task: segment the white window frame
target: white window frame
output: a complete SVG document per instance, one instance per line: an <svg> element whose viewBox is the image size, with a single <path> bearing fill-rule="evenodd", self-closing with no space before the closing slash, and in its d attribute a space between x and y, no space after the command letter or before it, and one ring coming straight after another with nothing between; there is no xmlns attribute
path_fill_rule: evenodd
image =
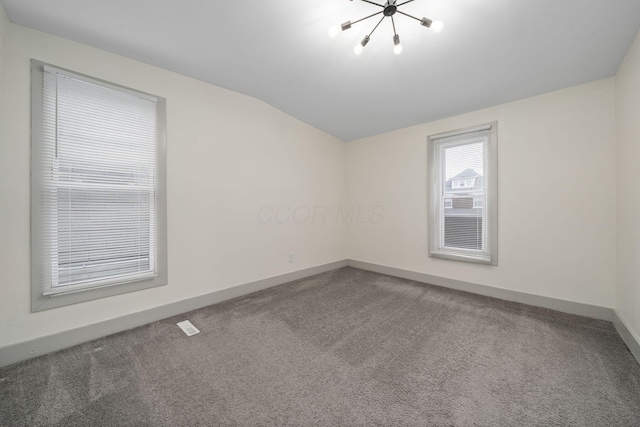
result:
<svg viewBox="0 0 640 427"><path fill-rule="evenodd" d="M166 112L166 101L162 98L50 65L36 60L31 60L31 84L32 88L31 105L31 242L32 312L49 309L167 284L166 186L166 139L165 134ZM65 76L125 93L156 100L157 110L156 180L155 199L155 210L152 214L152 220L155 224L155 274L149 274L134 281L96 281L90 286L75 286L65 290L52 292L48 279L43 282L43 270L51 271L55 256L55 251L47 250L44 235L43 226L46 222L43 201L43 183L45 178L42 166L45 158L43 146L43 83L45 67Z"/></svg>
<svg viewBox="0 0 640 427"><path fill-rule="evenodd" d="M429 170L428 175L428 194L429 208L428 212L429 248L429 257L484 264L498 265L498 193L497 182L498 161L497 152L498 140L497 121L487 124L434 135L428 137ZM479 250L445 247L444 240L445 198L452 198L451 194L445 194L444 150L456 146L479 142L484 141L484 187L482 236L483 250Z"/></svg>

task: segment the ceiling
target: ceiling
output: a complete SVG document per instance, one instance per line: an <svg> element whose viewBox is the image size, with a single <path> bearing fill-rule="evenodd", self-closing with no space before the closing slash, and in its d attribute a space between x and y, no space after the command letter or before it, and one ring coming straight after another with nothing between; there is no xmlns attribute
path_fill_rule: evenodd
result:
<svg viewBox="0 0 640 427"><path fill-rule="evenodd" d="M1 0L12 22L70 39L253 96L319 129L347 141L519 99L614 75L640 28L640 0L417 0L399 9L416 16L446 21L444 30L438 35L408 17L394 16L404 51L394 56L391 24L387 18L373 35L362 55L354 56L353 47L375 26L376 18L357 24L332 40L326 35L329 27L379 11L378 7L355 0L230 0Z"/></svg>

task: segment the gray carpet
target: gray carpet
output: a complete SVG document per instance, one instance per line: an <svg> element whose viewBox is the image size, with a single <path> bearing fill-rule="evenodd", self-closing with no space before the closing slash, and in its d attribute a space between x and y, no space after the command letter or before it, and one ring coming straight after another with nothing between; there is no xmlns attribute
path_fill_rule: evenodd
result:
<svg viewBox="0 0 640 427"><path fill-rule="evenodd" d="M640 426L640 368L610 323L417 283L351 268L346 268L287 284L0 369L0 425L5 426L200 426ZM188 318L203 332L188 338L174 324Z"/></svg>

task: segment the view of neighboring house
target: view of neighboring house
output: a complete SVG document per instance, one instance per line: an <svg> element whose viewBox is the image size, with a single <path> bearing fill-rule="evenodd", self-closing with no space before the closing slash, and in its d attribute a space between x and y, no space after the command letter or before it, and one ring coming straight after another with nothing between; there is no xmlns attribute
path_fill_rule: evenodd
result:
<svg viewBox="0 0 640 427"><path fill-rule="evenodd" d="M445 246L475 250L482 250L483 210L484 191L483 176L469 168L446 181L444 191L445 226L444 239Z"/></svg>

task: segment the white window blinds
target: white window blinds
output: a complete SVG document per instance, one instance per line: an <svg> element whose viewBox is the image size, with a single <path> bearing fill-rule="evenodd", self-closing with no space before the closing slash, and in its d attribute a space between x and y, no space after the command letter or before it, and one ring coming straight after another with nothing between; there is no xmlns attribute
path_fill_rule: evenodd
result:
<svg viewBox="0 0 640 427"><path fill-rule="evenodd" d="M430 203L429 216L429 247L431 256L468 261L493 264L497 264L497 188L496 123L480 127L433 136L429 138L430 149L429 198Z"/></svg>
<svg viewBox="0 0 640 427"><path fill-rule="evenodd" d="M41 137L38 146L40 186L40 279L44 295L128 282L154 277L157 273L157 213L156 209L158 124L157 102L155 98L53 68L45 65L42 83Z"/></svg>

